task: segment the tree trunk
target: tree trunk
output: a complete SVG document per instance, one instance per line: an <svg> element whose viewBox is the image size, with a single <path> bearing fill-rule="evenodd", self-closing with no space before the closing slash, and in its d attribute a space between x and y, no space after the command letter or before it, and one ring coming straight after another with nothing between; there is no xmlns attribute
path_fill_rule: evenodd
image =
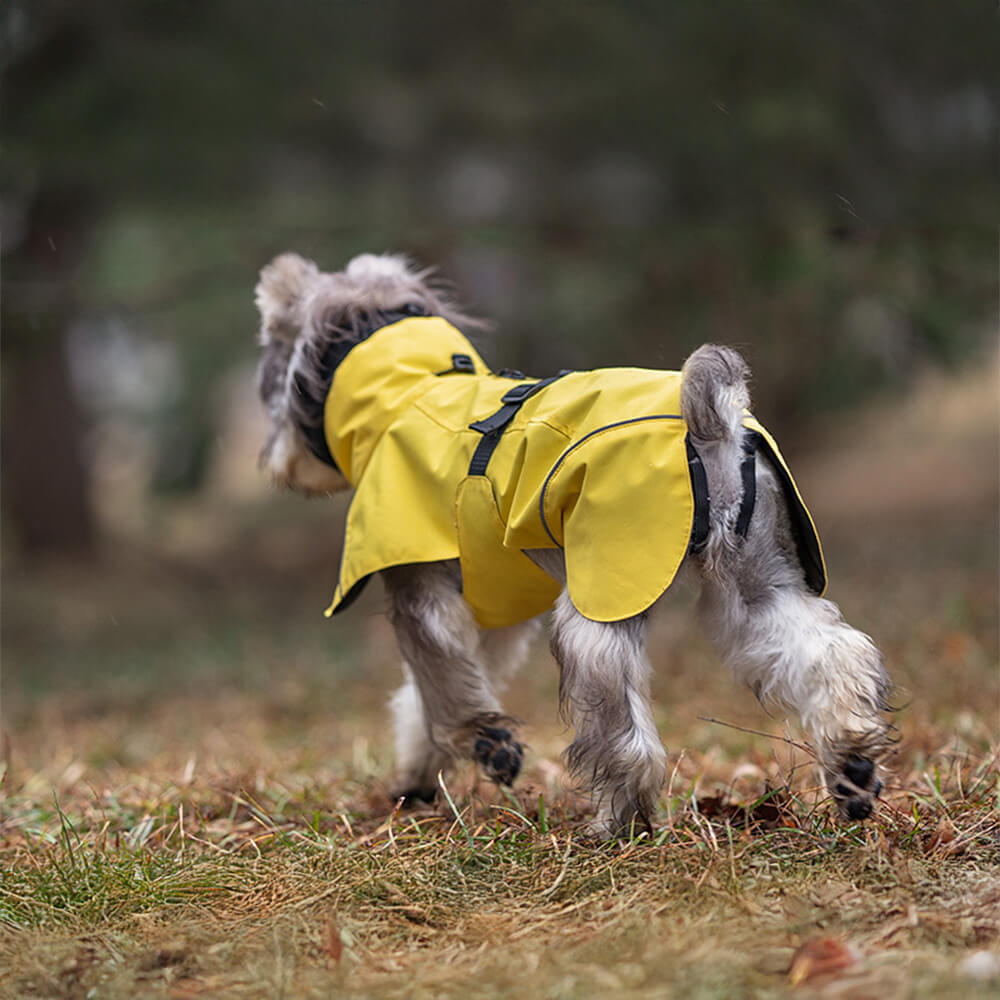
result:
<svg viewBox="0 0 1000 1000"><path fill-rule="evenodd" d="M21 240L4 258L3 343L2 458L3 462L2 503L4 529L15 546L30 558L52 553L88 557L95 552L96 531L89 489L89 470L84 451L85 419L71 383L66 344L67 331L78 312L75 293L76 273L92 230L88 198L80 192L38 192L30 203Z"/></svg>
<svg viewBox="0 0 1000 1000"><path fill-rule="evenodd" d="M3 366L5 387L2 428L3 458L3 503L5 528L12 532L14 544L29 558L51 553L89 557L95 549L95 527L89 492L89 476L83 453L84 420L71 385L63 336L51 336L40 339L36 349Z"/></svg>

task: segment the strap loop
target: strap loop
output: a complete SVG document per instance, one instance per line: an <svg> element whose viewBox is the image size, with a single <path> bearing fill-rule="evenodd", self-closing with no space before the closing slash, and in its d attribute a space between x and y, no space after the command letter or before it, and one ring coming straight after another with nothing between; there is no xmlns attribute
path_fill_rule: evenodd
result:
<svg viewBox="0 0 1000 1000"><path fill-rule="evenodd" d="M463 353L455 353L451 355L452 367L434 374L441 376L454 373L467 374L475 374L475 365L471 356Z"/></svg>
<svg viewBox="0 0 1000 1000"><path fill-rule="evenodd" d="M468 476L477 476L485 474L489 461L503 433L525 401L550 384L565 375L570 374L572 370L564 369L557 374L533 383L522 383L514 386L501 397L502 407L490 416L470 424L469 428L480 432L483 436L479 442L471 459L468 471Z"/></svg>

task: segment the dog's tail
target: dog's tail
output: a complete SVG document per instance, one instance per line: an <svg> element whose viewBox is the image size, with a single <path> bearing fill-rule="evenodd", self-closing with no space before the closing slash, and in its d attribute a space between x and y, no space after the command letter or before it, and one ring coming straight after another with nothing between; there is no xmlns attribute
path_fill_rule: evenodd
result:
<svg viewBox="0 0 1000 1000"><path fill-rule="evenodd" d="M686 361L682 370L681 402L682 414L692 435L704 441L730 440L739 441L742 436L742 423L744 410L749 407L750 399L747 383L750 376L749 368L739 352L727 347L707 344L697 349Z"/></svg>

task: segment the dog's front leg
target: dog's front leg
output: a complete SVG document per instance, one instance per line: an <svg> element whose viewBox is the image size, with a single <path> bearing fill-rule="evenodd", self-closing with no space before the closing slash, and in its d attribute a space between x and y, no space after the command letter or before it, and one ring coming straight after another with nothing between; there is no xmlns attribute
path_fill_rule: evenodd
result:
<svg viewBox="0 0 1000 1000"><path fill-rule="evenodd" d="M597 811L592 830L604 839L650 829L650 820L664 779L666 756L655 727L649 703L650 666L644 650L645 626L644 616L613 623L594 622L581 615L573 605L565 589L554 607L552 651L560 667L560 703L563 716L574 725L575 738L566 753L570 770L591 789Z"/></svg>
<svg viewBox="0 0 1000 1000"><path fill-rule="evenodd" d="M523 752L510 719L506 717L479 661L480 633L471 612L461 595L461 578L457 563L448 562L396 567L384 572L398 644L406 662L407 681L392 700L396 726L400 794L424 798L433 798L437 773L458 756L476 760L487 776L498 783L511 784L521 768Z"/></svg>

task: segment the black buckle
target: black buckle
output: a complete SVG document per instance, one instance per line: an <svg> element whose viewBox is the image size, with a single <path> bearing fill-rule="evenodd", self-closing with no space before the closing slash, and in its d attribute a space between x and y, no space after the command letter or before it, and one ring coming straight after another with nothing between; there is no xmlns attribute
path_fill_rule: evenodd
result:
<svg viewBox="0 0 1000 1000"><path fill-rule="evenodd" d="M470 355L459 353L455 353L451 355L452 367L449 369L435 373L440 376L454 373L469 374L475 374L475 365Z"/></svg>
<svg viewBox="0 0 1000 1000"><path fill-rule="evenodd" d="M543 382L525 383L514 386L501 397L501 403L505 404L518 403L522 403L541 388L546 383L544 379Z"/></svg>

